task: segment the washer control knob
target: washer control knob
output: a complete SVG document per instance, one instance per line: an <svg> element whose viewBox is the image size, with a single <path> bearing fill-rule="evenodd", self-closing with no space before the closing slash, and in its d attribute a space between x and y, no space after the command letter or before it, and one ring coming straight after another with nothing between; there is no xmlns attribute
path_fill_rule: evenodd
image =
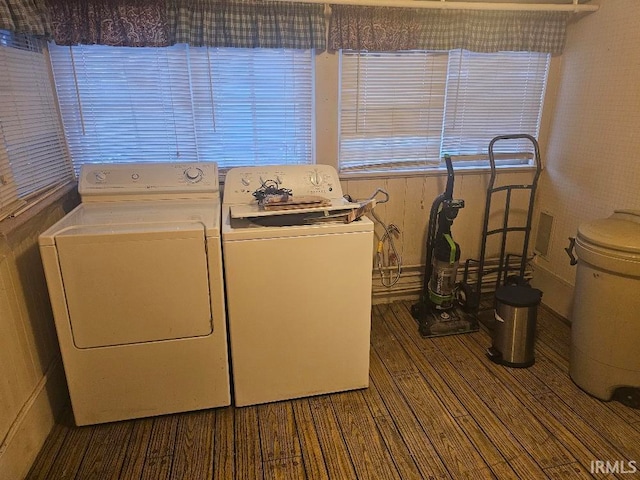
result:
<svg viewBox="0 0 640 480"><path fill-rule="evenodd" d="M249 186L251 182L249 178L244 177L242 178L241 179L241 183L245 186Z"/></svg>
<svg viewBox="0 0 640 480"><path fill-rule="evenodd" d="M315 186L319 186L323 183L323 179L321 174L317 171L319 170L314 170L313 174L312 172L310 178L311 183Z"/></svg>
<svg viewBox="0 0 640 480"><path fill-rule="evenodd" d="M97 171L99 172L95 172L95 180L98 182L104 182L106 179L106 173L101 171Z"/></svg>
<svg viewBox="0 0 640 480"><path fill-rule="evenodd" d="M189 167L184 171L184 175L187 181L194 183L198 182L202 179L203 175L203 173L201 169L196 167Z"/></svg>

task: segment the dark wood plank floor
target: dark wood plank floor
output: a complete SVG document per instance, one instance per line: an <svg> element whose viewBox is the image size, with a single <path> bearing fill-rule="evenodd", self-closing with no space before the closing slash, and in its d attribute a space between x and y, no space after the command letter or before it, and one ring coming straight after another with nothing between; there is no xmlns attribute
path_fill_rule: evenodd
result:
<svg viewBox="0 0 640 480"><path fill-rule="evenodd" d="M306 479L461 479L465 478L530 479L631 478L625 474L591 473L593 461L640 461L640 412L615 402L600 402L578 389L568 377L569 327L545 308L539 310L535 365L527 369L510 369L490 363L484 355L491 337L485 332L429 339L421 338L409 311L409 302L373 307L370 385L368 389L242 408L225 408L78 428L67 417L54 428L32 468L28 479L115 479L246 480L279 478Z"/></svg>

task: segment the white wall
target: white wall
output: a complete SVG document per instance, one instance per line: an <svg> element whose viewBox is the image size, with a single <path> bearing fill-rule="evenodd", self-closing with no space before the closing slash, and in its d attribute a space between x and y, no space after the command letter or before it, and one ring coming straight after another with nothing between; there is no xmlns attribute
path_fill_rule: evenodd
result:
<svg viewBox="0 0 640 480"><path fill-rule="evenodd" d="M568 243L567 237L574 236L580 223L609 216L615 209L640 209L640 28L640 3L636 0L600 0L600 11L590 14L569 26L567 43L561 61L556 100L545 157L546 167L542 177L537 203L538 210L549 212L555 219L548 257L537 259L537 277L543 290L550 293L543 298L547 304L566 317L570 316L572 289L575 279L575 267L570 266L564 248Z"/></svg>

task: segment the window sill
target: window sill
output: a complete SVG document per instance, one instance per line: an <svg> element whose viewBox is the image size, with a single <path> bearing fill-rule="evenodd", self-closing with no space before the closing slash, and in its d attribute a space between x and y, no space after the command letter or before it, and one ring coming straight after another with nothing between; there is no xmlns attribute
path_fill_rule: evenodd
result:
<svg viewBox="0 0 640 480"><path fill-rule="evenodd" d="M77 182L71 181L52 191L48 191L29 199L28 204L22 208L19 215L7 217L0 221L0 237L7 237L18 230L46 209L56 202L73 192L74 189L77 193Z"/></svg>
<svg viewBox="0 0 640 480"><path fill-rule="evenodd" d="M343 172L339 174L340 180L359 180L388 178L405 178L428 177L447 176L447 168L443 166L426 169L397 171L353 172ZM454 166L454 175L489 175L491 171L489 167L470 166L466 167ZM535 172L536 168L535 165L523 165L521 166L497 166L496 169L497 174Z"/></svg>

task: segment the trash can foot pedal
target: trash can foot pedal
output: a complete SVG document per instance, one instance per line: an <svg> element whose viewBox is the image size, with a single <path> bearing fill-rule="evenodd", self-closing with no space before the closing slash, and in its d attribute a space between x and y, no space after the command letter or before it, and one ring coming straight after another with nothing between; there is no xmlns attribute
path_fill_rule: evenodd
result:
<svg viewBox="0 0 640 480"><path fill-rule="evenodd" d="M488 358L493 362L496 363L500 364L502 360L502 355L498 350L493 347L489 347L491 348L488 348L486 353Z"/></svg>

